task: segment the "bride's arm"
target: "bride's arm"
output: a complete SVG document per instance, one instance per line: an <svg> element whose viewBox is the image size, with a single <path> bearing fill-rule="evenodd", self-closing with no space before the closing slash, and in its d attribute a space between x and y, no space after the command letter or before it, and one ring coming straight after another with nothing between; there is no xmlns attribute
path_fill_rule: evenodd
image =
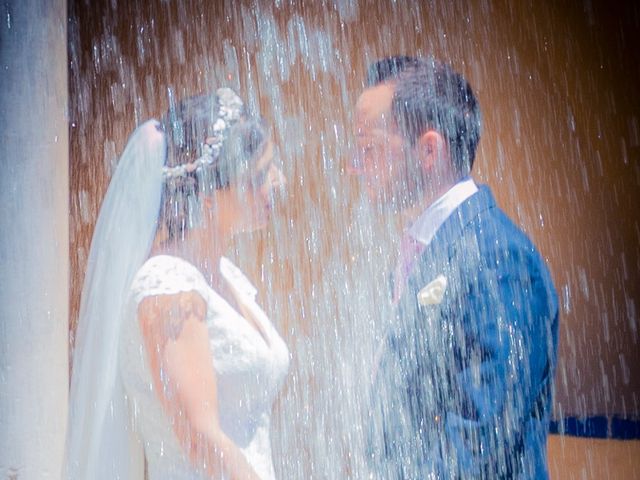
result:
<svg viewBox="0 0 640 480"><path fill-rule="evenodd" d="M182 446L186 450L193 465L200 469L205 468L209 477L217 479L223 475L230 480L255 480L259 479L240 450L222 431L219 424L216 374L214 370L207 329L205 322L206 304L200 295L194 292L185 292L172 295L161 295L144 299L138 306L138 317L154 381L154 386L167 413L173 421L174 430Z"/></svg>

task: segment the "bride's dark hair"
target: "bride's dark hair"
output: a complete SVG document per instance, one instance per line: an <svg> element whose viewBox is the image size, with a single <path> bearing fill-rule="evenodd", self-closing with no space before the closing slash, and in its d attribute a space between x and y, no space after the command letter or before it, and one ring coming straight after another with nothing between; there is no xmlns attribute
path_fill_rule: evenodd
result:
<svg viewBox="0 0 640 480"><path fill-rule="evenodd" d="M179 174L165 176L159 221L166 228L169 239L181 238L188 230L199 223L200 202L199 197L214 190L228 187L243 175L247 174L266 149L269 136L268 127L263 119L249 116L241 104L234 105L232 111L221 105L220 94L212 93L185 98L166 113L161 122L167 138L167 158L165 167L170 170L185 167ZM222 122L221 111L228 116ZM213 146L204 142L208 139L212 139Z"/></svg>

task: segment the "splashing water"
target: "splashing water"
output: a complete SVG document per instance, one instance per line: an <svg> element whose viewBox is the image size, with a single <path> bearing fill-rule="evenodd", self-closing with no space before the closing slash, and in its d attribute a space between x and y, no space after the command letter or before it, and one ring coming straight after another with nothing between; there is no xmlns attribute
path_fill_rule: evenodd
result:
<svg viewBox="0 0 640 480"><path fill-rule="evenodd" d="M562 360L559 367L557 411L575 415L639 413L637 358L638 249L628 249L628 237L640 241L637 214L630 226L619 227L619 212L630 209L631 201L621 193L615 195L616 208L607 208L605 193L593 193L604 174L602 163L621 148L636 156L636 162L621 161L610 175L611 191L629 192L640 185L637 167L638 123L620 104L611 106L619 94L598 101L603 123L612 128L612 113L621 108L627 123L622 143L594 134L585 153L585 131L599 132L604 128L580 106L606 81L593 72L591 60L580 65L585 77L558 69L582 47L562 31L567 12L536 13L537 25L523 21L529 13L491 1L467 8L442 2L326 0L312 4L281 0L274 2L156 2L140 6L110 1L99 7L71 3L70 52L72 179L72 239L75 310L92 226L116 157L134 126L165 111L169 88L179 97L225 85L238 89L248 105L268 118L281 154L289 189L275 211L273 224L265 231L239 238L233 256L259 287L261 302L283 334L292 353L292 370L276 407L273 432L274 460L279 478L364 478L367 474L362 418L368 410L368 390L376 351L392 314L388 296L388 280L399 233L398 219L364 200L357 182L346 173L353 149L353 110L369 62L390 54L436 54L466 74L480 99L486 119L475 177L494 185L499 202L531 236L549 262L562 302ZM605 227L588 238L576 233L591 227L582 213L585 208ZM570 30L589 38L581 23L575 20ZM592 351L590 329L601 332ZM580 366L586 357L593 369ZM588 318L586 326L571 319Z"/></svg>

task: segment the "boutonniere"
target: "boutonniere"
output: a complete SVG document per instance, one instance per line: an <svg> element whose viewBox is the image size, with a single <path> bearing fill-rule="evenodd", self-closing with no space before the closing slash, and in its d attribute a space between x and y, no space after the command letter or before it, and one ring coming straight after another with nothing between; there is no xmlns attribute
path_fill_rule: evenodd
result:
<svg viewBox="0 0 640 480"><path fill-rule="evenodd" d="M439 275L438 277L429 283L418 292L417 297L418 303L423 306L432 305L436 305L441 303L447 286L447 278L443 275Z"/></svg>

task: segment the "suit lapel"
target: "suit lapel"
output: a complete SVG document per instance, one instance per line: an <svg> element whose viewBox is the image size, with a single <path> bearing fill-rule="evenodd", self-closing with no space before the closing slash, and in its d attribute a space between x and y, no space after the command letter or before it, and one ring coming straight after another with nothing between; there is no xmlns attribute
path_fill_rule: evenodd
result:
<svg viewBox="0 0 640 480"><path fill-rule="evenodd" d="M480 185L478 191L463 202L447 219L440 227L416 264L407 281L407 287L399 303L399 307L409 301L415 301L417 293L421 287L443 272L438 271L446 267L452 256L456 242L462 237L465 228L476 219L484 211L495 207L495 200L488 186Z"/></svg>
<svg viewBox="0 0 640 480"><path fill-rule="evenodd" d="M426 348L424 342L426 334L430 342L439 340L437 334L425 331L425 324L419 312L417 293L423 286L451 268L452 258L456 244L463 238L464 230L485 211L495 206L495 202L489 188L482 185L477 192L462 203L449 217L438 230L416 264L409 276L405 290L396 308L396 318L387 331L376 355L372 380L371 392L373 393L372 408L385 412L386 405L382 403L387 397L378 393L386 388L390 389L391 393L401 397L396 405L404 405L403 396L408 388L417 388L418 383L430 381L423 376L418 379L411 376L411 372L420 371L416 363L421 356L418 352ZM382 423L382 433L372 434L374 438L380 438L386 444L386 433L387 423ZM432 383L433 388L445 391L445 386ZM397 428L391 412L390 429ZM411 399L420 399L419 395L412 395ZM428 414L423 418L432 418Z"/></svg>
<svg viewBox="0 0 640 480"><path fill-rule="evenodd" d="M390 342L394 344L402 343L401 337L413 328L418 306L417 301L417 292L428 282L434 279L446 269L453 253L453 244L462 237L464 229L477 218L480 213L491 208L495 207L495 201L488 187L482 184L478 191L466 200L452 213L438 230L416 264L408 279L406 288L396 307L396 319L387 330L379 347L374 364L374 380L380 363L390 346ZM393 292L393 281L390 276L390 291Z"/></svg>

